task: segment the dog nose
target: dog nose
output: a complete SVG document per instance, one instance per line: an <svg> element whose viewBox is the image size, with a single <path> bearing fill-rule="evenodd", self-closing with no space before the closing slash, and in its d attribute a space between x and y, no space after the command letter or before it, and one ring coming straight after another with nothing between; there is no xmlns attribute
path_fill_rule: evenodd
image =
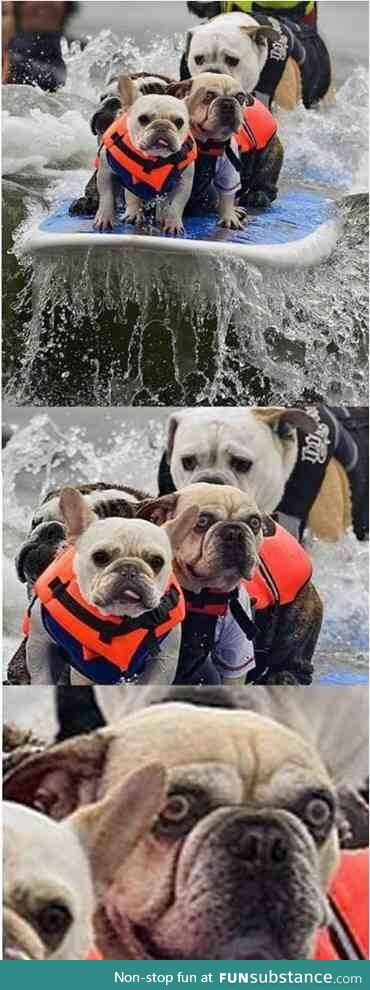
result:
<svg viewBox="0 0 370 990"><path fill-rule="evenodd" d="M119 569L120 573L120 576L124 579L129 581L133 581L137 578L138 574L138 566L134 563L127 563L122 565Z"/></svg>
<svg viewBox="0 0 370 990"><path fill-rule="evenodd" d="M240 542L244 537L244 533L242 528L239 524L235 523L229 523L231 524L226 524L223 530L223 538L226 543L233 544Z"/></svg>
<svg viewBox="0 0 370 990"><path fill-rule="evenodd" d="M266 867L273 869L278 867L287 860L289 849L288 838L283 829L276 825L262 823L249 825L241 821L234 825L233 836L228 846L231 852L246 863L254 867Z"/></svg>
<svg viewBox="0 0 370 990"><path fill-rule="evenodd" d="M215 473L209 472L205 472L202 474L197 476L196 481L198 483L202 483L202 482L210 484L221 485L226 485L226 480L223 475Z"/></svg>

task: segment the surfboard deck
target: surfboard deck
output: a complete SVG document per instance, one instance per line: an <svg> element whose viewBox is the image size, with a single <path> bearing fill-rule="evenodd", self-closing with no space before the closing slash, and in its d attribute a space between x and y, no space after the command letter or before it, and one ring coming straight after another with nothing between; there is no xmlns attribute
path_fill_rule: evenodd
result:
<svg viewBox="0 0 370 990"><path fill-rule="evenodd" d="M247 261L282 267L309 265L329 256L337 240L338 222L334 199L322 192L298 185L283 190L268 210L250 211L248 224L243 231L227 231L218 227L216 214L184 217L185 234L175 237L164 235L155 226L135 228L118 220L112 232L99 233L94 229L93 218L68 215L69 199L59 202L31 233L24 245L24 253L94 249L110 249L128 252L164 252L169 255L205 253L223 257L232 255Z"/></svg>

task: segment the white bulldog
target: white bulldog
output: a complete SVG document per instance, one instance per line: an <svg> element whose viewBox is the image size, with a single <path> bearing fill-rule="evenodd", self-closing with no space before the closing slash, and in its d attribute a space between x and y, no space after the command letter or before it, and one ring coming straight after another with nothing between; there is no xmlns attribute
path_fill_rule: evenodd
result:
<svg viewBox="0 0 370 990"><path fill-rule="evenodd" d="M250 15L236 12L218 16L188 33L188 49L186 54L190 75L195 76L202 72L211 72L226 73L239 80L246 92L253 92L257 87L259 79L268 57L268 48L267 39L277 37L275 30L269 25L259 25Z"/></svg>

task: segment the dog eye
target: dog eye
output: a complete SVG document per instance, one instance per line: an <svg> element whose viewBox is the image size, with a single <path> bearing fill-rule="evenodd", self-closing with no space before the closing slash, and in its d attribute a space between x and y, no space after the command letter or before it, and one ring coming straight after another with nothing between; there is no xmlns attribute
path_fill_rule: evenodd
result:
<svg viewBox="0 0 370 990"><path fill-rule="evenodd" d="M138 117L138 121L140 125L144 126L148 125L151 121L151 117L146 114L142 114Z"/></svg>
<svg viewBox="0 0 370 990"><path fill-rule="evenodd" d="M258 534L261 528L261 521L260 517L256 515L253 515L249 517L247 522L248 526L252 529L253 533Z"/></svg>
<svg viewBox="0 0 370 990"><path fill-rule="evenodd" d="M98 567L104 567L108 565L111 561L111 555L108 551L101 549L103 550L98 550L93 553L92 556L93 563Z"/></svg>
<svg viewBox="0 0 370 990"><path fill-rule="evenodd" d="M182 465L185 471L192 471L196 468L197 464L197 458L194 456L187 456L182 458Z"/></svg>
<svg viewBox="0 0 370 990"><path fill-rule="evenodd" d="M246 95L244 92L240 92L234 95L236 96L234 97L239 103L242 107L244 104L246 99Z"/></svg>
<svg viewBox="0 0 370 990"><path fill-rule="evenodd" d="M212 524L214 520L213 516L207 513L201 513L199 517L196 525L195 530L199 532L203 532L207 530Z"/></svg>
<svg viewBox="0 0 370 990"><path fill-rule="evenodd" d="M184 120L181 118L176 118L174 121L174 123L177 129L180 131L184 124Z"/></svg>
<svg viewBox="0 0 370 990"><path fill-rule="evenodd" d="M155 573L159 573L159 572L162 568L164 564L164 559L159 555L154 555L149 558L148 562L151 568L154 572Z"/></svg>
<svg viewBox="0 0 370 990"><path fill-rule="evenodd" d="M232 457L230 460L230 465L237 473L242 474L248 472L252 466L252 462L246 459L237 457Z"/></svg>
<svg viewBox="0 0 370 990"><path fill-rule="evenodd" d="M166 804L160 815L161 822L162 821L176 824L184 821L188 814L190 809L190 801L185 795L179 794L173 794L168 797Z"/></svg>
<svg viewBox="0 0 370 990"><path fill-rule="evenodd" d="M204 63L204 56L202 55L196 55L194 58L195 63L196 65L200 65Z"/></svg>
<svg viewBox="0 0 370 990"><path fill-rule="evenodd" d="M46 905L41 909L37 917L37 922L40 929L48 936L63 936L72 922L72 916L68 907L60 902L54 902Z"/></svg>
<svg viewBox="0 0 370 990"><path fill-rule="evenodd" d="M225 56L225 63L231 67L235 67L239 64L240 60L240 59L235 57L229 56Z"/></svg>
<svg viewBox="0 0 370 990"><path fill-rule="evenodd" d="M325 799L321 797L316 797L307 802L305 809L305 819L312 827L321 829L331 823L333 818L333 809L331 804Z"/></svg>

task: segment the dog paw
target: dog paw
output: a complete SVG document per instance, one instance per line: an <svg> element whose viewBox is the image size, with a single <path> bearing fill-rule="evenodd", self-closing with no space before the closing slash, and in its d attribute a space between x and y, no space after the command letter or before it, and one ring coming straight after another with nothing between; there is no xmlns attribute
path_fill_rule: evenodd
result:
<svg viewBox="0 0 370 990"><path fill-rule="evenodd" d="M123 223L135 225L135 224L139 224L143 222L143 215L141 211L133 211L126 209L123 216Z"/></svg>
<svg viewBox="0 0 370 990"><path fill-rule="evenodd" d="M163 233L175 236L179 235L184 233L184 228L183 224L181 220L177 218L166 218L162 220L161 228Z"/></svg>
<svg viewBox="0 0 370 990"><path fill-rule="evenodd" d="M233 210L232 214L226 217L220 217L218 222L218 226L225 229L242 230L245 226L247 222L247 213L245 209L240 207L238 207Z"/></svg>
<svg viewBox="0 0 370 990"><path fill-rule="evenodd" d="M115 219L114 214L102 212L99 210L95 217L94 224L94 228L102 232L108 231L113 229Z"/></svg>
<svg viewBox="0 0 370 990"><path fill-rule="evenodd" d="M259 191L252 191L247 194L243 199L243 206L251 208L265 209L271 207L271 201L267 193L261 190Z"/></svg>

